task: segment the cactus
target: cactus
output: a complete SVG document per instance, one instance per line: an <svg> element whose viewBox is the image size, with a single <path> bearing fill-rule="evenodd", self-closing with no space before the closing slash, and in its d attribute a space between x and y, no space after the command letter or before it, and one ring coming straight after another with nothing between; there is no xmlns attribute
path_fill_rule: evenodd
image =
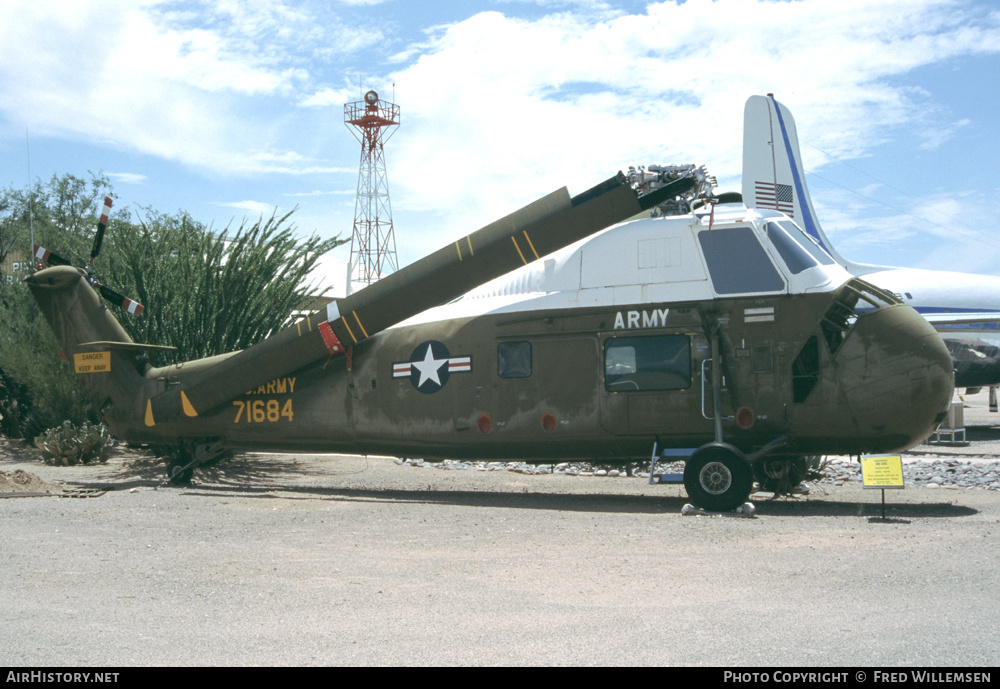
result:
<svg viewBox="0 0 1000 689"><path fill-rule="evenodd" d="M42 453L43 458L47 463L65 466L107 461L116 442L109 434L106 427L102 425L92 425L85 421L80 427L76 427L69 421L64 421L62 426L49 429L35 439L35 445Z"/></svg>

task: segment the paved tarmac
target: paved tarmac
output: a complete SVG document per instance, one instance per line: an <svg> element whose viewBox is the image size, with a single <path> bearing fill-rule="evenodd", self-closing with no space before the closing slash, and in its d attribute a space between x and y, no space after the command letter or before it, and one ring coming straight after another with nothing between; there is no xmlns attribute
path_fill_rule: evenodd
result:
<svg viewBox="0 0 1000 689"><path fill-rule="evenodd" d="M994 666L1000 658L1000 492L976 489L887 491L888 521L880 520L880 491L818 483L808 496L757 501L758 517L682 516L683 487L647 485L646 480L424 469L397 465L392 459L313 455L250 455L199 473L192 487L160 487L162 466L145 457L119 456L101 467L50 467L31 459L13 443L0 446L0 471L24 470L66 486L109 489L98 498L35 497L0 500L0 585L5 615L0 630L0 665L91 668L154 665L702 665L733 667L824 666ZM965 420L977 429L970 447L921 446L917 452L1000 454L1000 415L974 411Z"/></svg>

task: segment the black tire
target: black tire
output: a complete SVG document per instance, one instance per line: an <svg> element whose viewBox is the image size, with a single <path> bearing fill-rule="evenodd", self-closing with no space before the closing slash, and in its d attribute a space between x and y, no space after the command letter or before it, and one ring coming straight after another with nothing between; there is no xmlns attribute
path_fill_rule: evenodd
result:
<svg viewBox="0 0 1000 689"><path fill-rule="evenodd" d="M176 485L186 485L190 483L193 477L194 467L187 467L191 460L182 454L182 456L171 461L167 467L167 475L170 483Z"/></svg>
<svg viewBox="0 0 1000 689"><path fill-rule="evenodd" d="M762 490L782 494L786 494L805 480L809 470L807 457L802 456L796 457L770 457L760 459L753 467L754 475Z"/></svg>
<svg viewBox="0 0 1000 689"><path fill-rule="evenodd" d="M698 449L686 463L684 473L684 485L690 499L698 506L710 511L731 511L742 505L748 498L753 486L753 470L745 456L739 449L724 443L710 443Z"/></svg>

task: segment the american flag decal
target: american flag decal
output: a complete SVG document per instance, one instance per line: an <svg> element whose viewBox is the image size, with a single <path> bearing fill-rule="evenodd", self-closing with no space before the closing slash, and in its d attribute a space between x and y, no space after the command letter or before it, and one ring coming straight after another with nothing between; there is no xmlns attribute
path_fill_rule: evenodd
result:
<svg viewBox="0 0 1000 689"><path fill-rule="evenodd" d="M793 190L792 186L757 181L755 184L755 195L758 207L773 209L786 214L794 218L794 207Z"/></svg>

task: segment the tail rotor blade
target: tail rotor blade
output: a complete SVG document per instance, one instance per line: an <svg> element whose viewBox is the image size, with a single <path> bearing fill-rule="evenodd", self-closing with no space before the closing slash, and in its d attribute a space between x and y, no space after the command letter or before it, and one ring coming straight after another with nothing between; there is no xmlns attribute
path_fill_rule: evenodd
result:
<svg viewBox="0 0 1000 689"><path fill-rule="evenodd" d="M112 205L112 200L110 196L106 196L104 200L104 204L101 216L99 220L97 232L91 254L91 263L99 255L104 236L107 226Z"/></svg>
<svg viewBox="0 0 1000 689"><path fill-rule="evenodd" d="M102 284L100 284L99 289L102 296L107 300L125 310L132 315L139 316L144 309L143 305Z"/></svg>
<svg viewBox="0 0 1000 689"><path fill-rule="evenodd" d="M38 245L34 245L34 258L50 265L71 265L70 261Z"/></svg>
<svg viewBox="0 0 1000 689"><path fill-rule="evenodd" d="M103 298L125 310L131 315L139 316L144 309L143 305L100 283L96 277L94 269L94 259L99 255L107 227L112 206L112 200L110 196L105 196L104 203L91 253L90 265L86 267L86 274L89 283L100 292ZM70 261L36 244L33 255L35 259L54 266L62 265L73 266Z"/></svg>

